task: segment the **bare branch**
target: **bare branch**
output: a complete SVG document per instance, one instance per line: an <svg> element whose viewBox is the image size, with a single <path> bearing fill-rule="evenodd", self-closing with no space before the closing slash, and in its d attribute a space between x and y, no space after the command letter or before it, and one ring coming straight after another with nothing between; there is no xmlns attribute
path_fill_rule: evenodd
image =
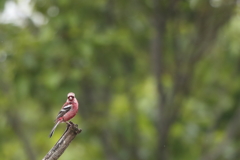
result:
<svg viewBox="0 0 240 160"><path fill-rule="evenodd" d="M81 133L82 129L79 129L77 124L73 124L70 120L71 125L68 125L66 130L59 140L58 141L54 146L47 154L42 160L57 160L63 153L71 142L76 136L77 134Z"/></svg>

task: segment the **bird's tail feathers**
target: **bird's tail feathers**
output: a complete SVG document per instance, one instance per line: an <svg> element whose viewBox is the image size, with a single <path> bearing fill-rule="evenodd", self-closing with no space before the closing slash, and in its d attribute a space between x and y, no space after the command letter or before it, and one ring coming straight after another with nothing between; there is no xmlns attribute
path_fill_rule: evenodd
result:
<svg viewBox="0 0 240 160"><path fill-rule="evenodd" d="M60 122L61 121L57 121L53 128L52 129L50 133L49 138L51 138L54 133L54 132L56 128Z"/></svg>

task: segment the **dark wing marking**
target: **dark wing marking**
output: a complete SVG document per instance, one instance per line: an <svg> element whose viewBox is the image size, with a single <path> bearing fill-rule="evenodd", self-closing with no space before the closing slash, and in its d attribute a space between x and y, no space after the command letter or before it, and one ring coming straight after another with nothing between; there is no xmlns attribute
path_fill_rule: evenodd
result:
<svg viewBox="0 0 240 160"><path fill-rule="evenodd" d="M63 116L72 108L72 104L70 104L66 106L61 109L56 118L57 119Z"/></svg>

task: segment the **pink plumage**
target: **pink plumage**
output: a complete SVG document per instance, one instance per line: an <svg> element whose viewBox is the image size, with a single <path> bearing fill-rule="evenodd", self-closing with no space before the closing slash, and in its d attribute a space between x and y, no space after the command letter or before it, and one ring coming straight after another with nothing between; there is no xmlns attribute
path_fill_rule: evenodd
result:
<svg viewBox="0 0 240 160"><path fill-rule="evenodd" d="M67 100L62 107L57 116L55 122L56 123L50 133L49 138L50 136L50 139L53 134L55 130L59 123L64 122L69 124L69 122L67 122L71 119L77 114L78 110L78 102L76 98L75 99L75 94L73 92L69 92L67 96Z"/></svg>

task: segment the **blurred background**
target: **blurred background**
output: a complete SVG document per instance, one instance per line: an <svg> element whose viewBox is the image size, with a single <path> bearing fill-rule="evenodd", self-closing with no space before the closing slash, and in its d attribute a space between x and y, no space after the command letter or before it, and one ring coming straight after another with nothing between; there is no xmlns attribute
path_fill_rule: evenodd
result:
<svg viewBox="0 0 240 160"><path fill-rule="evenodd" d="M96 1L80 0L76 1L62 0L55 1L45 0L0 0L0 7L0 154L2 160L33 160L42 159L64 132L66 125L60 124L50 140L48 136L54 124L54 120L60 108L66 100L68 92L74 92L80 104L79 113L72 121L82 127L83 132L75 138L60 159L77 160L81 159L89 160L240 160L240 28L240 0L132 0L100 0Z"/></svg>

